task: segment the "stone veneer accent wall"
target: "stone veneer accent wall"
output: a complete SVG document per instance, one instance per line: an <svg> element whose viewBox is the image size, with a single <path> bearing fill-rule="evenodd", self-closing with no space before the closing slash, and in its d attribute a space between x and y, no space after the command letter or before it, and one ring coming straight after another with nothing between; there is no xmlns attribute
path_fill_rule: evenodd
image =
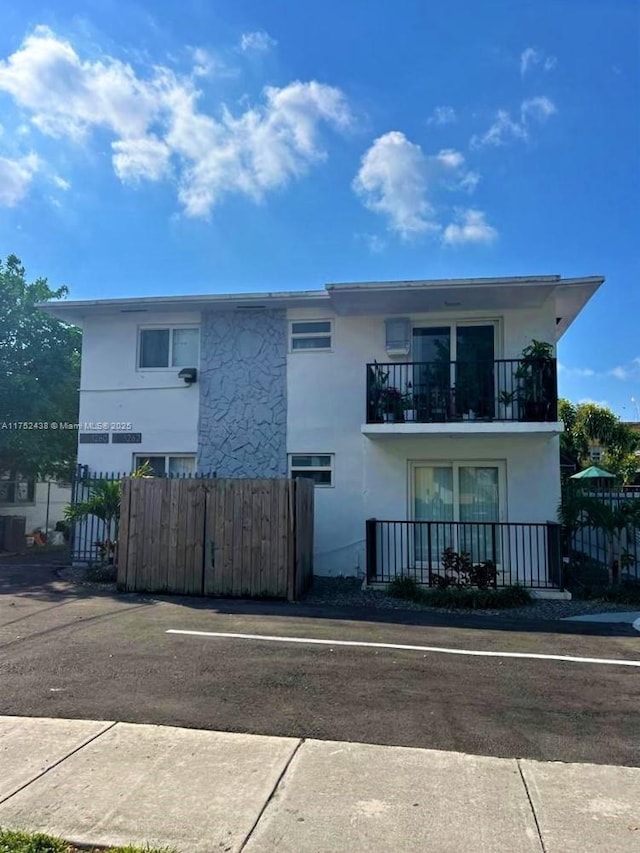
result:
<svg viewBox="0 0 640 853"><path fill-rule="evenodd" d="M286 396L287 325L285 311L274 310L255 312L212 312L203 314L201 329L201 348L199 382L200 403L198 437L198 471L215 471L218 477L278 477L287 475L286 436L287 401Z"/></svg>

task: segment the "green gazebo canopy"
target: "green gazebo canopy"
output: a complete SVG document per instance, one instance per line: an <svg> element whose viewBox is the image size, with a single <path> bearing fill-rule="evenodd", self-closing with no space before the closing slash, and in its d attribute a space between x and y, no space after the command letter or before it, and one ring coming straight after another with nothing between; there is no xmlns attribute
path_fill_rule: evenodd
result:
<svg viewBox="0 0 640 853"><path fill-rule="evenodd" d="M615 479L615 475L596 466L591 466L571 476L571 479L575 479L579 480L586 479Z"/></svg>

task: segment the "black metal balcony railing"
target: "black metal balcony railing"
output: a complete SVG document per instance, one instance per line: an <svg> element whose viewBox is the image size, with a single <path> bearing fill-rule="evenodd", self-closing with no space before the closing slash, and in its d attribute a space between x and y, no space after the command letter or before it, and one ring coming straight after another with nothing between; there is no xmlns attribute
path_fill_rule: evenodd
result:
<svg viewBox="0 0 640 853"><path fill-rule="evenodd" d="M475 566L490 562L496 571L492 586L500 587L518 584L530 588L563 588L563 569L560 525L554 522L538 523L421 521L383 521L369 518L366 523L366 551L367 581L387 583L398 577L411 577L418 583L433 586L441 585L447 581L446 550L450 549L459 554L468 555L469 564Z"/></svg>
<svg viewBox="0 0 640 853"><path fill-rule="evenodd" d="M367 365L367 423L399 422L496 421L534 422L557 422L557 369L555 359L505 359L490 361L375 363Z"/></svg>

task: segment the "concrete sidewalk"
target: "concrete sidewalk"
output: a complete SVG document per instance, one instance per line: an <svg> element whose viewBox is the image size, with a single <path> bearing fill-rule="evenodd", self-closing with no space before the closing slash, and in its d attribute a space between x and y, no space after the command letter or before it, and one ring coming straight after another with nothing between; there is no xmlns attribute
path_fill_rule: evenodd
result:
<svg viewBox="0 0 640 853"><path fill-rule="evenodd" d="M0 716L0 826L46 831L75 842L105 845L131 842L173 846L182 853L272 853L374 853L388 851L447 853L625 853L640 850L640 768L511 760L420 749L237 734L122 723Z"/></svg>

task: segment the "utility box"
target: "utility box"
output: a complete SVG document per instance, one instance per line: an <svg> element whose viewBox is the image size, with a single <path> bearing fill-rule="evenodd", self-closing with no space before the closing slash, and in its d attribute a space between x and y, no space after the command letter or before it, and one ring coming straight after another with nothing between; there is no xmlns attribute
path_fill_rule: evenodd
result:
<svg viewBox="0 0 640 853"><path fill-rule="evenodd" d="M0 516L0 549L9 552L17 552L22 551L25 547L26 541L25 537L26 527L26 518L23 516Z"/></svg>

